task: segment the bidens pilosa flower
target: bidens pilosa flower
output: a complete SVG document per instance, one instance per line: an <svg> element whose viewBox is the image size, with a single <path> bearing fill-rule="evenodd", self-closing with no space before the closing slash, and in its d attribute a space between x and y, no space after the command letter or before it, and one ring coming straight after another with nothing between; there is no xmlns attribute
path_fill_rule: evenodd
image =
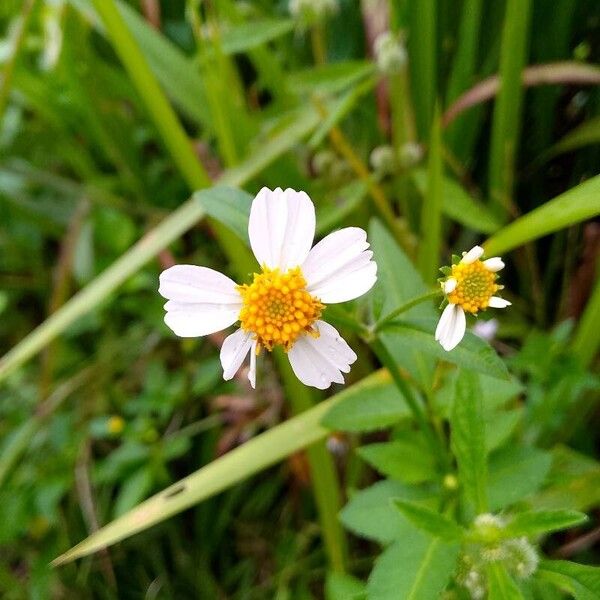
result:
<svg viewBox="0 0 600 600"><path fill-rule="evenodd" d="M475 246L469 252L463 253L463 257L450 267L446 267L442 269L446 277L439 281L448 303L441 316L435 332L435 338L447 352L457 346L464 336L466 328L466 312L476 315L480 310L484 310L489 307L496 308L504 308L510 305L508 301L494 294L504 287L496 283L498 277L497 272L504 268L504 264L500 257L493 257L486 260L480 260L485 251L479 246Z"/></svg>
<svg viewBox="0 0 600 600"><path fill-rule="evenodd" d="M220 354L224 380L232 379L250 352L250 367L248 378L254 388L256 379L256 358L263 349L270 351L279 344L287 353L294 373L304 384L321 389L328 388L333 382L344 383L343 377L357 357L335 328L320 318L326 304L348 301L363 295L375 284L377 270L364 230L352 226L331 233L311 248L315 233L315 208L307 193L288 190L263 188L252 202L248 230L251 247L261 269L248 284L238 285L226 276L209 268L189 265L177 265L166 270L160 276L159 293L167 299L165 322L179 337L195 337L217 332L239 321L241 327L225 339Z"/></svg>

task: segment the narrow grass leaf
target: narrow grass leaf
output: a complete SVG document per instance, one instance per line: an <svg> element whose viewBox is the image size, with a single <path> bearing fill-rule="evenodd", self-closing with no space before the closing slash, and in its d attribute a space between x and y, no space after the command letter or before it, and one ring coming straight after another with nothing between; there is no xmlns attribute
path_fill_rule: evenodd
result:
<svg viewBox="0 0 600 600"><path fill-rule="evenodd" d="M442 220L441 222L442 200L444 191L443 186L443 164L440 117L437 110L432 123L429 147L429 158L427 184L427 189L422 203L421 220L421 240L418 261L420 272L425 282L433 283L438 273Z"/></svg>
<svg viewBox="0 0 600 600"><path fill-rule="evenodd" d="M443 177L442 212L448 217L474 231L489 234L496 232L501 226L501 221L482 203L471 196L460 184L450 177ZM428 172L423 169L416 169L412 175L415 183L420 193L425 197L428 187Z"/></svg>
<svg viewBox="0 0 600 600"><path fill-rule="evenodd" d="M294 27L294 21L290 19L253 19L252 22L237 24L233 25L222 34L221 41L221 49L225 54L242 53L267 43L284 35L292 31Z"/></svg>
<svg viewBox="0 0 600 600"><path fill-rule="evenodd" d="M529 25L531 14L531 0L507 0L502 36L500 72L501 85L494 109L492 127L488 178L490 200L499 216L505 219L512 199L512 192L516 155L520 132L521 110L523 93L521 76L528 56Z"/></svg>
<svg viewBox="0 0 600 600"><path fill-rule="evenodd" d="M571 189L514 221L496 233L483 244L488 255L500 255L533 240L537 239L561 229L594 217L600 214L600 174Z"/></svg>

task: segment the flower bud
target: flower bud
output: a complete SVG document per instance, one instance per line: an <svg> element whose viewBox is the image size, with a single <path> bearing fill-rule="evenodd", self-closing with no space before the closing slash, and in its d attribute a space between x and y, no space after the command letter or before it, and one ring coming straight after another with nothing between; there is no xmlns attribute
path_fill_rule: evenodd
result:
<svg viewBox="0 0 600 600"><path fill-rule="evenodd" d="M473 523L474 533L478 539L485 543L493 543L500 539L501 530L505 527L505 521L499 516L488 513L477 515Z"/></svg>
<svg viewBox="0 0 600 600"><path fill-rule="evenodd" d="M530 577L537 569L539 562L538 554L532 545L525 537L508 540L504 545L507 553L507 557L506 561L508 569L518 577L524 579Z"/></svg>
<svg viewBox="0 0 600 600"><path fill-rule="evenodd" d="M412 142L408 142L399 149L399 155L398 157L400 165L403 169L409 169L417 165L423 159L423 152L422 148L418 143Z"/></svg>
<svg viewBox="0 0 600 600"><path fill-rule="evenodd" d="M370 155L370 163L373 170L377 173L384 176L392 174L396 170L397 162L394 150L390 145L382 145L374 148Z"/></svg>
<svg viewBox="0 0 600 600"><path fill-rule="evenodd" d="M386 75L391 75L399 72L405 68L408 59L406 50L404 46L398 38L388 31L381 34L377 37L374 43L374 50L376 62L379 71Z"/></svg>

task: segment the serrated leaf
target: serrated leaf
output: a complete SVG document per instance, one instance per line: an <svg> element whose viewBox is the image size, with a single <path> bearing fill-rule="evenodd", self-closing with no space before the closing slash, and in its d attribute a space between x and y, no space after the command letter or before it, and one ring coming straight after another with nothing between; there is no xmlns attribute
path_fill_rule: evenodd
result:
<svg viewBox="0 0 600 600"><path fill-rule="evenodd" d="M194 193L193 197L195 201L202 205L207 214L227 227L232 231L243 241L249 245L248 228L248 223L252 196L240 189L226 186L218 186L200 191Z"/></svg>
<svg viewBox="0 0 600 600"><path fill-rule="evenodd" d="M546 560L541 562L540 566L537 572L537 576L553 583L558 587L572 594L576 600L597 600L600 596L600 568L575 563L568 561L550 561Z"/></svg>
<svg viewBox="0 0 600 600"><path fill-rule="evenodd" d="M476 375L468 371L461 371L457 379L454 403L450 418L452 448L458 464L460 482L467 497L478 512L482 513L488 511L487 484L487 471L485 437L485 425L480 387Z"/></svg>
<svg viewBox="0 0 600 600"><path fill-rule="evenodd" d="M381 369L368 378L353 386L353 393L349 394L344 390L338 395L340 402L335 404L323 417L322 425L332 430L353 431L351 432L368 431L385 428L395 424L411 416L410 411L398 389L393 383L387 370Z"/></svg>
<svg viewBox="0 0 600 600"><path fill-rule="evenodd" d="M381 339L392 346L401 344L412 349L457 365L463 368L501 379L509 380L509 373L503 361L489 344L470 332L466 332L465 336L458 346L449 352L445 351L434 338L434 332L438 320L426 319L408 319L393 321L383 327Z"/></svg>
<svg viewBox="0 0 600 600"><path fill-rule="evenodd" d="M358 536L373 540L383 544L389 544L410 534L415 529L392 505L392 499L400 498L428 503L434 506L436 497L433 492L412 486L408 486L391 480L386 480L377 483L365 489L355 493L340 513L340 519L344 525Z"/></svg>
<svg viewBox="0 0 600 600"><path fill-rule="evenodd" d="M369 600L439 600L440 594L446 586L456 566L460 546L456 544L447 544L438 539L434 539L415 530L413 533L389 547L376 561L367 586Z"/></svg>
<svg viewBox="0 0 600 600"><path fill-rule="evenodd" d="M408 483L420 483L433 480L437 476L436 465L436 457L431 453L431 449L422 436L409 439L400 439L388 442L371 444L361 447L357 451L360 457L384 475Z"/></svg>
<svg viewBox="0 0 600 600"><path fill-rule="evenodd" d="M532 536L568 528L587 522L588 516L578 511L564 510L533 511L520 512L512 516L506 527L502 529L502 537L511 537Z"/></svg>
<svg viewBox="0 0 600 600"><path fill-rule="evenodd" d="M551 466L552 458L550 453L535 448L523 446L509 446L491 455L489 463L489 485L488 489L490 504L490 510L494 511L504 508L529 496L538 490L544 482Z"/></svg>
<svg viewBox="0 0 600 600"><path fill-rule="evenodd" d="M488 583L488 600L524 600L524 597L517 584L507 572L504 566L500 563L490 563L486 568Z"/></svg>
<svg viewBox="0 0 600 600"><path fill-rule="evenodd" d="M400 511L411 523L431 536L450 542L462 539L464 531L458 524L445 516L420 504L405 500L395 499L394 504Z"/></svg>

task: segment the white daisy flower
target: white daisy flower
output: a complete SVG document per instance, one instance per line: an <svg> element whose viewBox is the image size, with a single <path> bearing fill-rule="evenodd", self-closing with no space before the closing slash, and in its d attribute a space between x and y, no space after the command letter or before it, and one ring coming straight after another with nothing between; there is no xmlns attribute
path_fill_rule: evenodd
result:
<svg viewBox="0 0 600 600"><path fill-rule="evenodd" d="M254 199L251 207L248 230L252 250L261 267L261 273L255 273L251 283L239 285L226 276L209 268L189 265L177 265L166 270L160 276L159 293L167 299L165 322L179 337L195 337L217 332L240 320L240 327L225 339L220 354L224 380L232 379L250 352L250 368L248 377L253 388L256 381L256 358L263 348L270 351L279 344L286 351L295 374L304 384L326 390L333 382L344 383L343 373L348 373L357 356L333 326L320 319L326 304L344 302L359 297L375 284L377 267L364 230L352 226L331 233L311 248L315 233L315 208L308 194L290 189L272 191L264 187Z"/></svg>
<svg viewBox="0 0 600 600"><path fill-rule="evenodd" d="M475 246L469 252L463 253L462 260L447 270L448 276L440 282L448 303L441 316L435 332L435 338L447 352L457 346L464 336L466 328L466 312L476 315L479 310L484 310L489 307L496 308L503 308L510 306L510 302L493 294L504 287L497 284L497 272L504 268L504 264L500 257L494 257L481 261L484 251L480 246Z"/></svg>

